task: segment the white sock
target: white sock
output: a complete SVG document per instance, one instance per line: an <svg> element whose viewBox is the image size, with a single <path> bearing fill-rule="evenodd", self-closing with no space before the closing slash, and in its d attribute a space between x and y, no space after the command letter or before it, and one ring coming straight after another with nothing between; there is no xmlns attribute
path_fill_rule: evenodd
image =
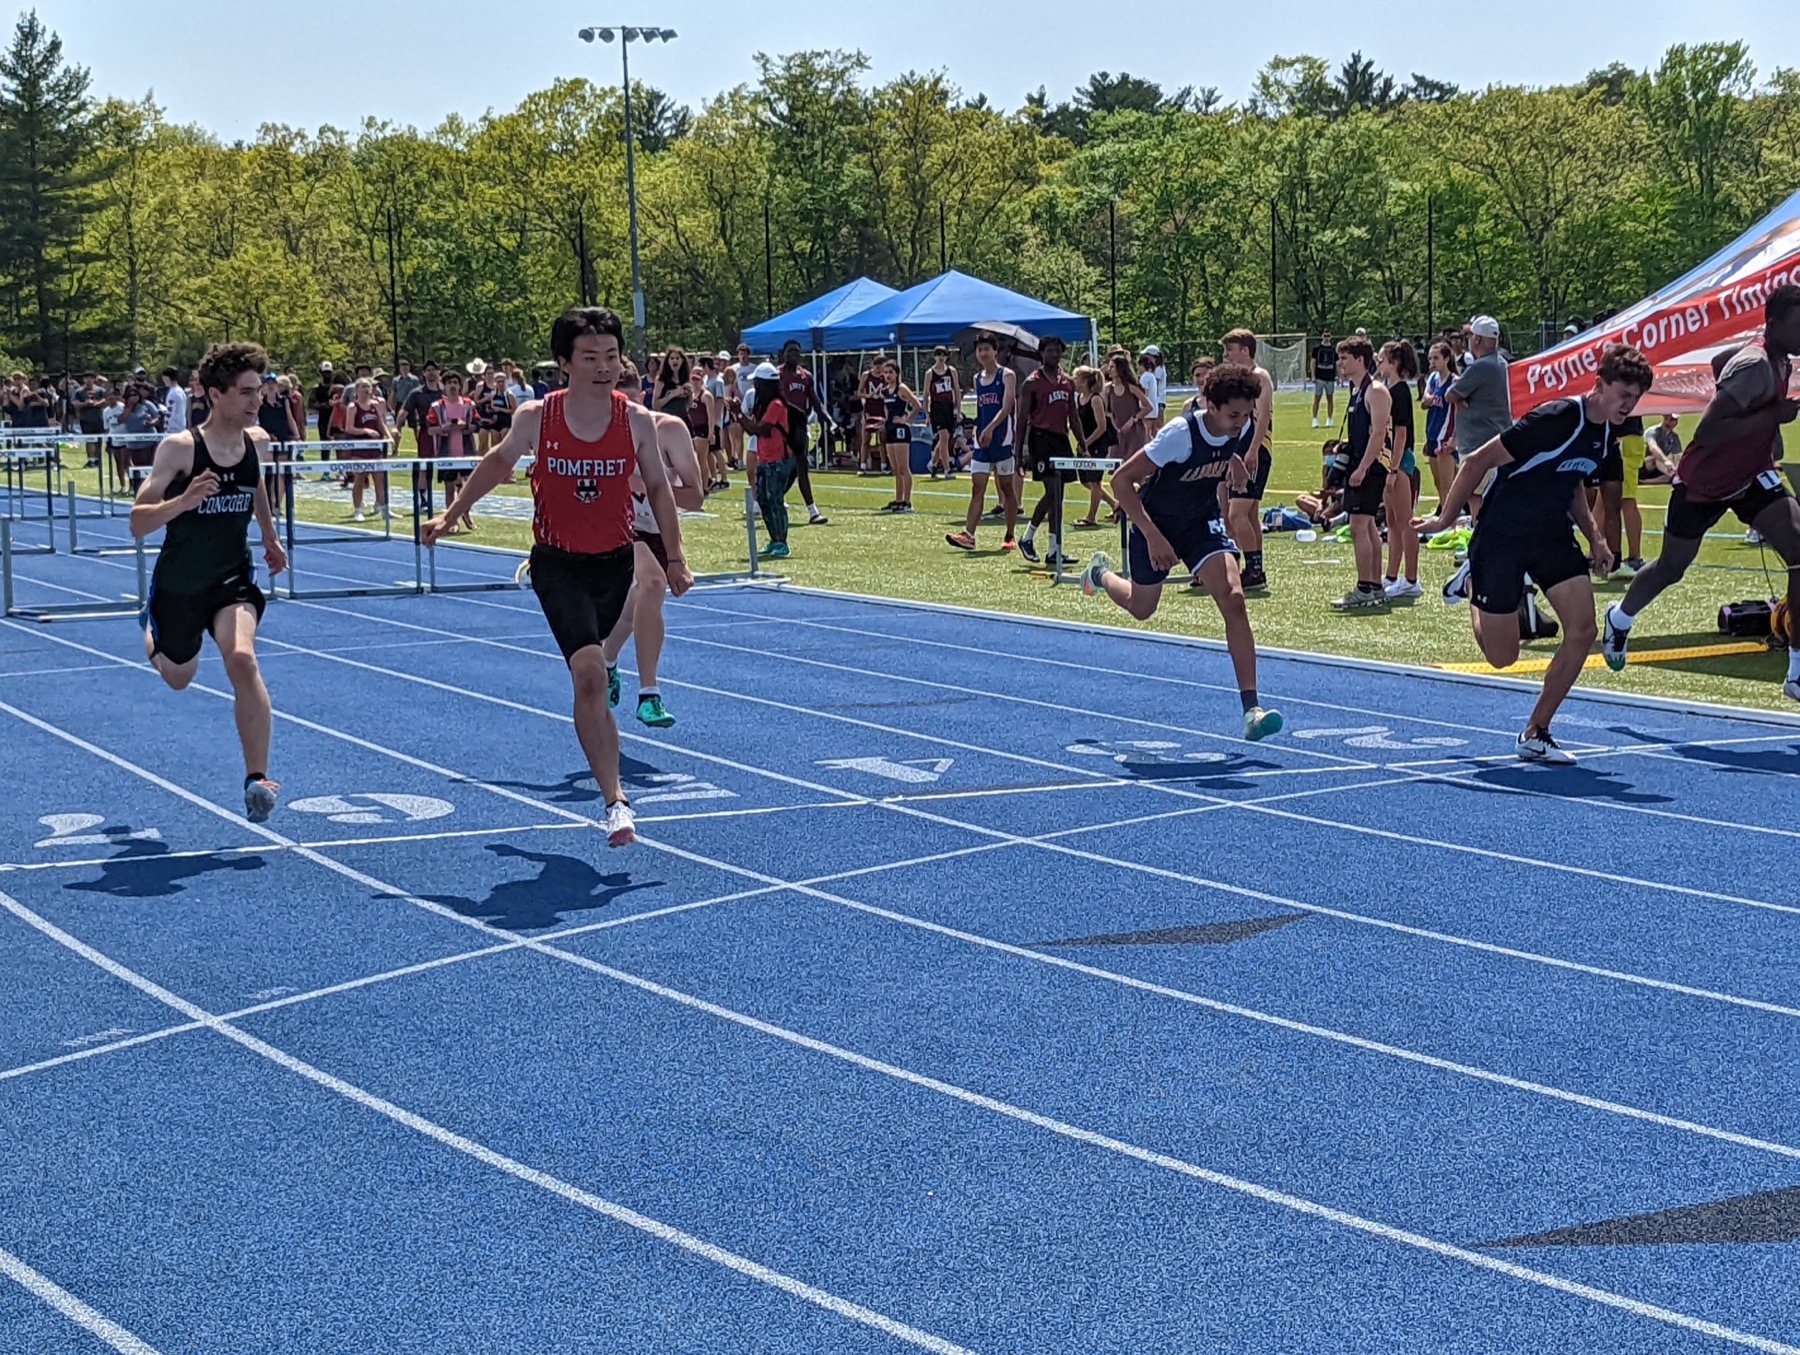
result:
<svg viewBox="0 0 1800 1355"><path fill-rule="evenodd" d="M649 697L661 695L657 686L652 685L639 688L639 700L641 701Z"/></svg>
<svg viewBox="0 0 1800 1355"><path fill-rule="evenodd" d="M816 504L808 504L807 507L810 518L817 519L820 515L820 511Z"/></svg>
<svg viewBox="0 0 1800 1355"><path fill-rule="evenodd" d="M1032 542L1035 536L1036 526L1028 523L1023 536L1023 540L1027 542Z"/></svg>
<svg viewBox="0 0 1800 1355"><path fill-rule="evenodd" d="M1634 622L1635 618L1624 610L1620 604L1614 603L1609 606L1608 613L1608 620L1614 628L1623 632L1629 632Z"/></svg>

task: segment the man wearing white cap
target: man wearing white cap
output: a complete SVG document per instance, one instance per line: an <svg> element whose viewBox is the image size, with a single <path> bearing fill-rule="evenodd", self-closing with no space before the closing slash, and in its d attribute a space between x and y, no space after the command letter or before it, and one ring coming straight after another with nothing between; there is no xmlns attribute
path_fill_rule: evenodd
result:
<svg viewBox="0 0 1800 1355"><path fill-rule="evenodd" d="M1500 329L1497 320L1485 314L1473 317L1469 323L1469 363L1450 386L1447 396L1455 412L1455 452L1458 462L1477 451L1511 426L1510 398L1506 359L1499 352ZM1478 513L1479 496L1469 499L1472 516Z"/></svg>

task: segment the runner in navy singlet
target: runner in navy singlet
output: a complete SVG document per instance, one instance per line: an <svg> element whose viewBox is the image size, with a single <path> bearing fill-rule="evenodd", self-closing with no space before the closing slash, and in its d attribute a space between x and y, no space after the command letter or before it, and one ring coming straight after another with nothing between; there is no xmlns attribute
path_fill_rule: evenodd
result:
<svg viewBox="0 0 1800 1355"><path fill-rule="evenodd" d="M520 405L504 438L485 455L445 513L421 525L422 542L430 548L488 492L509 480L525 452L535 450L530 479L534 503L534 547L525 571L571 673L576 733L606 803L605 827L611 847L635 842L634 819L622 789L618 731L611 713L603 643L621 616L633 582L635 534L630 478L637 473L663 539L669 592L679 597L693 584L683 555L678 513L660 453L655 419L616 390L622 359L622 327L617 315L603 307L566 310L551 327L551 353L567 375L567 387Z"/></svg>
<svg viewBox="0 0 1800 1355"><path fill-rule="evenodd" d="M149 476L139 490L129 517L132 534L140 538L165 530L143 619L147 657L170 688L182 690L194 679L204 635L213 635L235 693L237 725L246 765L244 792L247 817L264 822L275 807L277 785L266 776L273 715L253 647L266 599L257 585L246 536L253 515L260 529L264 559L272 578L287 566L258 467L270 441L257 422L267 355L258 344L213 345L199 364L199 378L210 399L210 410L202 425L167 437L156 446Z"/></svg>
<svg viewBox="0 0 1800 1355"><path fill-rule="evenodd" d="M1412 524L1423 536L1445 530L1491 470L1496 476L1483 501L1465 562L1443 591L1447 602L1471 601L1473 632L1484 657L1496 668L1507 668L1520 656L1520 612L1529 579L1543 590L1563 627L1562 640L1545 673L1541 692L1516 746L1519 759L1566 766L1576 760L1550 736L1551 720L1582 670L1596 634L1589 554L1573 539L1572 524L1588 539L1596 572L1604 576L1613 558L1603 534L1594 522L1588 498L1588 480L1615 454L1613 426L1627 418L1652 383L1652 368L1639 351L1615 344L1601 358L1593 388L1585 396L1542 403L1464 459L1434 518Z"/></svg>
<svg viewBox="0 0 1800 1355"><path fill-rule="evenodd" d="M1083 575L1083 591L1090 597L1102 593L1140 621L1156 612L1165 580L1179 562L1203 581L1219 607L1241 699L1245 738L1255 741L1280 731L1284 720L1278 712L1261 708L1256 687L1256 650L1244 598L1236 548L1223 523L1229 492L1243 489L1250 479L1245 458L1255 447L1261 386L1254 368L1227 363L1212 370L1202 388L1203 405L1164 425L1150 444L1127 459L1113 474L1113 489L1130 522L1128 577L1113 571L1105 553L1094 554Z"/></svg>

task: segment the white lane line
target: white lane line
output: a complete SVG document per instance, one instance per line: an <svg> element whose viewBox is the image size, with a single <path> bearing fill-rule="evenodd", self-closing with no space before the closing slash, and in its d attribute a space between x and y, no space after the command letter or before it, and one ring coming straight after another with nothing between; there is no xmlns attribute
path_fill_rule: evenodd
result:
<svg viewBox="0 0 1800 1355"><path fill-rule="evenodd" d="M0 679L10 679L39 676L63 675L99 671L116 671L114 665L107 663L101 664L78 665L0 672Z"/></svg>
<svg viewBox="0 0 1800 1355"><path fill-rule="evenodd" d="M1 892L0 907L103 971L277 1066L457 1152L553 1195L837 1315L939 1355L973 1355L963 1347L749 1259L512 1158L329 1073L274 1046L190 1002L87 945Z"/></svg>
<svg viewBox="0 0 1800 1355"><path fill-rule="evenodd" d="M0 1274L6 1275L73 1324L79 1326L124 1355L160 1355L156 1348L102 1314L72 1293L57 1284L7 1250L0 1248Z"/></svg>
<svg viewBox="0 0 1800 1355"><path fill-rule="evenodd" d="M1028 652L1000 651L969 645L930 640L916 636L808 620L742 612L727 607L699 602L683 602L682 608L738 617L767 626L793 625L813 629L895 641L899 643L1066 669L1085 674L1101 674L1236 696L1239 690L1233 685L1208 683L1160 674L1055 659ZM1262 689L1262 695L1281 705L1308 706L1343 713L1492 736L1513 740L1519 731L1492 729L1460 722L1439 720L1304 698ZM680 634L694 627L669 628L669 634Z"/></svg>
<svg viewBox="0 0 1800 1355"><path fill-rule="evenodd" d="M794 883L662 843L648 843L660 851L767 884L786 887L830 903L1013 956L1178 1000L1226 1015L1239 1017L1517 1090L1786 1157L1800 1156L1788 1145L1562 1089L1214 999L967 932L820 890L817 885L874 873L887 867L864 868ZM1799 1010L1622 973L1602 970L1395 924L1376 923L1401 933L1586 973L1797 1018ZM1025 838L994 829L970 827L965 830L992 839L993 846L1033 846L1104 864L1121 865L1116 859L1063 846L1055 840L1142 820L1126 820L1115 824L1088 826ZM339 738L450 780L480 787L507 799L536 803L528 797L351 735L337 734ZM1347 920L1364 921L1355 915L1146 867L1148 873L1206 887L1223 888L1268 902ZM973 855L982 848L962 848L903 864ZM596 822L571 810L545 803L542 807L588 825ZM940 825L958 827L954 821L914 809L903 811ZM1142 819L1208 812L1222 806L1203 806ZM1322 788L1290 795L1326 794L1337 788Z"/></svg>
<svg viewBox="0 0 1800 1355"><path fill-rule="evenodd" d="M1800 1355L1800 1348L1477 1252L1207 1168L1038 1113L1019 1106L822 1041L553 946L528 941L529 948L651 994L785 1042L1079 1142L1310 1217L1644 1318L1776 1355ZM519 1163L301 1061L189 1003L107 957L0 893L0 905L97 966L279 1065L500 1170L845 1316L930 1350L961 1351L948 1342L765 1267ZM64 734L69 741L181 797L224 816L231 812L83 740ZM307 858L350 879L419 906L427 903L321 855ZM486 924L457 918L483 931ZM752 879L759 873L729 868ZM677 855L703 859L665 846Z"/></svg>
<svg viewBox="0 0 1800 1355"><path fill-rule="evenodd" d="M544 942L573 938L619 927L800 888L838 882L1007 849L1015 845L1014 841L989 839L967 847L852 868L777 885L767 885L549 931L531 939ZM262 1002L223 1015L224 1020L237 1020L450 965L527 947L527 940L517 940L447 956ZM0 1070L1 1082L156 1041L203 1027L195 1023L185 1023L89 1046L75 1052ZM1201 806L1049 832L1031 840L1047 840L1174 817L1210 812L1214 806ZM353 839L335 843L304 843L291 847L273 843L233 851L274 853L304 848L365 845L366 840ZM569 831L593 831L593 821L575 816L551 827ZM394 758L394 751L340 733L338 737ZM227 695L197 683L194 690L223 699ZM858 807L867 801L828 802L829 807ZM313 729L323 728L284 713L280 716ZM671 816L667 819L708 817L712 815ZM1288 794L1298 796L1323 792L1306 791ZM642 817L639 824L660 821Z"/></svg>
<svg viewBox="0 0 1800 1355"><path fill-rule="evenodd" d="M980 694L987 698L1049 711L1059 715L1098 719L1159 732L1176 732L1203 739L1266 752L1270 750L1238 736L1124 715L1102 709L1094 709L1014 695L1010 693L988 691ZM927 687L941 693L944 689L943 683L801 657L685 636L671 629L667 637L692 644L772 658L843 673ZM1337 765L1367 766L1367 760L1326 753L1315 749L1283 745L1283 752ZM308 608L371 621L381 620L343 608L303 602ZM452 594L454 601L520 612L528 609ZM457 634L440 628L415 627L420 630L447 635ZM388 620L388 624L414 630L411 624ZM471 643L491 643L482 637L466 636ZM995 750L985 750L991 755L1007 756Z"/></svg>
<svg viewBox="0 0 1800 1355"><path fill-rule="evenodd" d="M120 600L106 595L53 583L32 577L21 572L15 571L15 579L20 583L101 603L112 603Z"/></svg>
<svg viewBox="0 0 1800 1355"><path fill-rule="evenodd" d="M1535 858L1497 850L1281 810L1245 801L1234 801L1167 781L1145 780L1139 783L1155 793L1212 803L1238 804L1248 812L1285 818L1315 827L1386 838L1391 840L1621 885L1769 911L1800 915L1800 905L1790 905ZM1103 775L1085 768L809 708L801 713L812 718L850 724L898 737L1074 774ZM498 700L459 687L321 652L317 657L483 700ZM662 684L795 713L787 703L730 690L665 677ZM561 658L546 651L468 636L469 643L524 653L548 660ZM454 632L397 621L389 624L448 635ZM314 609L358 617L362 614L316 604L301 604ZM791 657L757 649L741 651L779 660ZM743 648L710 641L692 641L701 645L737 650ZM871 670L844 669L849 672L885 678ZM1430 779L1425 773L1407 769L1416 781ZM912 679L895 679L935 687L939 685ZM305 649L278 641L268 642L293 649ZM808 665L817 661L795 659ZM1374 770L1380 764L1364 764ZM823 664L833 669L842 665Z"/></svg>
<svg viewBox="0 0 1800 1355"><path fill-rule="evenodd" d="M1800 1018L1799 1008L1556 957L1315 904L1262 891L1047 842L1034 845L1091 862L1312 913L1414 939L1455 946L1503 958L1789 1018ZM436 765L279 711L276 715L320 732L544 811L569 813L561 807L503 788L482 783ZM706 763L819 793L854 799L850 793L782 773L621 731L621 738ZM320 654L323 658L564 724L573 724L569 715L343 658ZM1030 841L1001 831L930 813L909 805L884 800L876 806L947 826L1019 843ZM196 684L194 688L221 699L231 699L228 693ZM56 641L93 654L104 654L71 641ZM1221 806L1237 802L1218 799Z"/></svg>

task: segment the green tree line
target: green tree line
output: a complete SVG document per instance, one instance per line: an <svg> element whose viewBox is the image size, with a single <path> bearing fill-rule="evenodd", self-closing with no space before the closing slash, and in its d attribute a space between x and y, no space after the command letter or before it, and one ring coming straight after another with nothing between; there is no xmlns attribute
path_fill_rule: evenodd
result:
<svg viewBox="0 0 1800 1355"><path fill-rule="evenodd" d="M1010 112L930 71L874 82L864 54L817 50L757 57L758 77L688 111L654 89L634 87L640 224L651 343L717 347L742 327L863 273L903 288L952 266L1097 317L1103 339L1189 348L1243 323L1265 332L1421 332L1483 310L1501 317L1520 351L1571 320L1625 304L1682 272L1793 191L1800 176L1800 73L1783 69L1761 79L1743 43L1671 46L1653 71L1610 66L1569 87L1465 90L1416 74L1401 82L1355 53L1336 69L1313 55L1272 60L1237 105L1213 89L1168 91L1129 74L1097 73L1065 104L1035 92ZM106 98L33 13L22 16L0 61L0 347L44 371L187 361L215 339L256 339L286 360L538 356L551 317L577 299L630 311L622 99L619 88L561 79L510 110L421 130L368 120L354 130L263 125L251 142L225 143L202 128L171 123L149 99Z"/></svg>

